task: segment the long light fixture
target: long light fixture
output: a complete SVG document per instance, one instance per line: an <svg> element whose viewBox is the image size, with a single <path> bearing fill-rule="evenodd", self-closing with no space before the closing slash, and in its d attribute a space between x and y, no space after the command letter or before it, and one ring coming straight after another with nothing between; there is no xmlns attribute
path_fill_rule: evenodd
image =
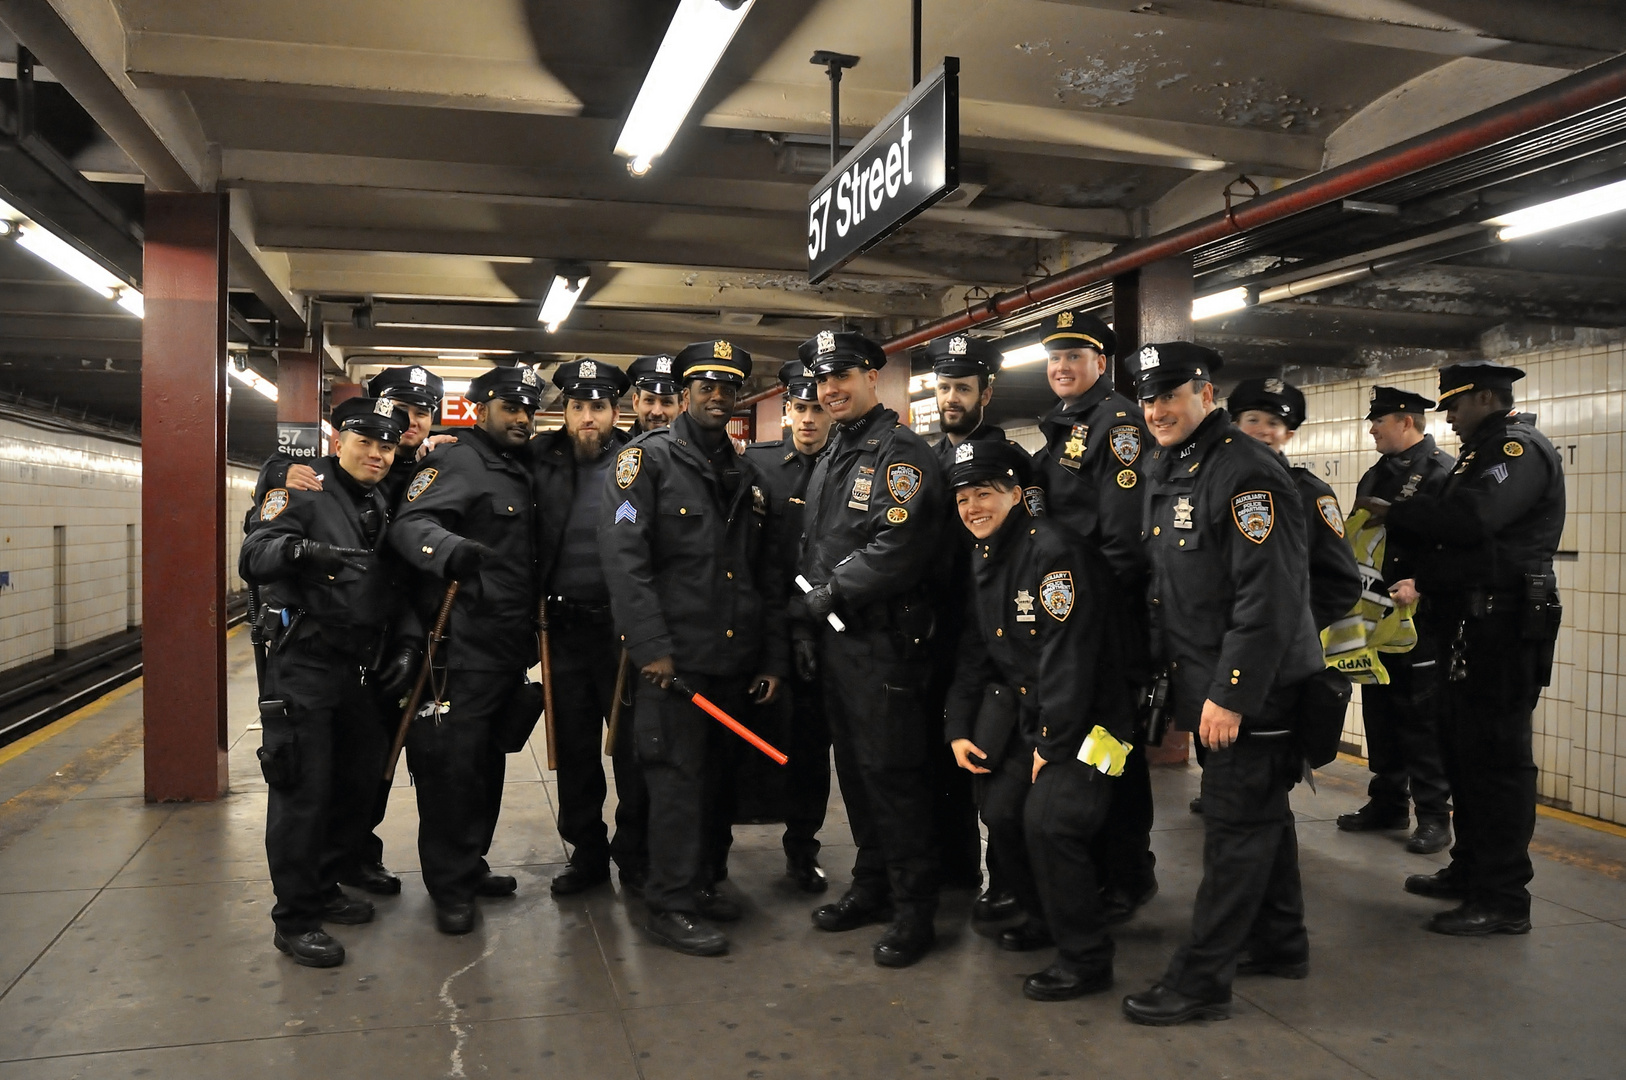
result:
<svg viewBox="0 0 1626 1080"><path fill-rule="evenodd" d="M1251 304L1248 288L1238 287L1194 299L1192 303L1191 316L1193 322L1242 310Z"/></svg>
<svg viewBox="0 0 1626 1080"><path fill-rule="evenodd" d="M556 274L548 290L540 310L539 319L549 333L556 332L574 308L588 280L587 274L571 268Z"/></svg>
<svg viewBox="0 0 1626 1080"><path fill-rule="evenodd" d="M1489 219L1486 224L1501 226L1496 237L1505 242L1609 214L1626 209L1626 181L1620 181Z"/></svg>
<svg viewBox="0 0 1626 1080"><path fill-rule="evenodd" d="M136 317L144 317L144 298L140 292L108 271L102 266L42 226L30 220L13 221L18 245L107 299L112 299ZM0 215L16 214L14 208L0 202Z"/></svg>
<svg viewBox="0 0 1626 1080"><path fill-rule="evenodd" d="M615 154L629 158L628 169L636 177L648 173L655 159L668 148L755 0L681 0L616 144Z"/></svg>
<svg viewBox="0 0 1626 1080"><path fill-rule="evenodd" d="M1036 342L1002 353L1003 361L1002 368L1008 368L1048 360L1048 351L1043 343Z"/></svg>
<svg viewBox="0 0 1626 1080"><path fill-rule="evenodd" d="M235 363L229 363L226 368L231 376L270 400L274 401L278 400L278 392L277 385L249 368L238 368Z"/></svg>

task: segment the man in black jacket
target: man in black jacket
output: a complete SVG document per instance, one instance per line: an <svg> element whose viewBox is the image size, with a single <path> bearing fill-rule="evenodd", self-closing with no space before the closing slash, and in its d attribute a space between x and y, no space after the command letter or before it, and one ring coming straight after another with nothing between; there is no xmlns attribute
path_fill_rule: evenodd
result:
<svg viewBox="0 0 1626 1080"><path fill-rule="evenodd" d="M965 630L954 684L949 696L949 740L961 769L989 776L982 808L992 844L998 845L1002 878L1016 893L1029 918L1024 931L1007 930L1000 945L1028 950L1055 940L1057 961L1024 981L1023 994L1037 1001L1067 1000L1105 989L1112 983L1113 944L1106 932L1090 844L1107 816L1113 784L1128 758L1133 720L1133 694L1107 632L1115 585L1104 560L1052 520L1030 517L1023 505L1023 480L1030 463L1026 453L1013 443L965 442L957 449L952 474L960 520L976 541L971 567L974 617ZM1005 746L983 746L974 740L976 718L989 684L998 680L1015 691L1020 731L1004 735Z"/></svg>
<svg viewBox="0 0 1626 1080"><path fill-rule="evenodd" d="M675 357L665 353L639 357L628 367L626 374L631 381L632 391L631 403L635 418L629 432L630 438L669 426L680 409L678 380L674 372Z"/></svg>
<svg viewBox="0 0 1626 1080"><path fill-rule="evenodd" d="M751 364L750 354L725 340L693 343L676 355L687 406L669 428L644 434L620 451L607 482L600 538L616 627L642 678L634 716L635 738L650 794L646 933L659 944L693 955L721 955L729 946L724 933L697 920L730 921L741 917L738 905L715 889L730 824L726 764L733 755L733 736L672 686L676 678L738 719L750 702L771 702L788 667L782 572L776 561L777 525L760 470L735 452L726 427Z"/></svg>
<svg viewBox="0 0 1626 1080"><path fill-rule="evenodd" d="M624 711L612 755L617 797L615 837L611 839L602 817L607 787L601 758L605 726L610 716L622 651L611 616L610 594L599 546L604 502L616 450L628 440L615 426L618 398L627 390L629 376L613 364L585 359L559 365L552 378L563 399L564 427L534 438L526 450L539 506L547 509L538 515L538 568L546 599L552 673L560 835L572 848L568 866L550 883L553 895L570 895L606 882L613 857L625 888L641 892L646 878L648 797L633 746L630 708Z"/></svg>
<svg viewBox="0 0 1626 1080"><path fill-rule="evenodd" d="M1438 493L1389 503L1375 498L1362 501L1379 521L1423 542L1415 589L1433 602L1435 641L1447 666L1443 699L1445 764L1456 806L1452 864L1433 875L1412 875L1404 885L1410 893L1462 901L1459 907L1433 916L1428 929L1447 935L1525 934L1530 930L1528 884L1534 872L1527 849L1535 826L1537 769L1532 756L1532 712L1549 678L1561 613L1553 564L1566 513L1562 462L1554 446L1536 427L1533 414L1514 412L1512 386L1524 372L1484 360L1446 366L1440 376L1440 406L1462 441L1458 463Z"/></svg>
<svg viewBox="0 0 1626 1080"><path fill-rule="evenodd" d="M304 966L328 967L344 962L344 948L322 930L322 923L364 924L374 917L371 902L345 896L336 880L361 842L387 746L367 677L384 653L392 624L397 625L398 596L380 553L388 532L388 503L377 487L388 471L407 417L388 400L356 398L334 409L336 455L317 462L328 482L321 492L274 488L265 493L251 516L238 567L245 581L264 588L261 614L268 624L269 656L260 701L264 740L258 754L268 787L266 850L277 901L273 909L276 947Z"/></svg>
<svg viewBox="0 0 1626 1080"><path fill-rule="evenodd" d="M926 671L933 612L930 579L944 540L945 490L940 465L931 449L878 400L878 371L887 361L881 346L855 332L822 331L799 348L799 356L818 381L820 403L838 425L831 444L820 457L808 489L800 571L814 588L805 598L806 613L817 637L818 662L834 744L837 773L858 853L851 887L837 902L815 909L812 919L819 928L836 933L896 918L873 950L876 964L901 968L919 961L936 942L932 920L938 903L938 861L934 831L935 725L926 712ZM827 620L835 612L847 628L838 632Z"/></svg>
<svg viewBox="0 0 1626 1080"><path fill-rule="evenodd" d="M1197 894L1191 932L1158 985L1123 1000L1125 1014L1138 1023L1165 1024L1228 1016L1233 974L1267 974L1302 979L1309 965L1295 827L1287 794L1302 772L1302 756L1292 735L1305 682L1326 668L1309 606L1306 525L1296 487L1275 453L1242 433L1214 403L1213 379L1221 360L1212 350L1180 342L1144 347L1136 357L1138 391L1157 447L1148 468L1147 548L1153 576L1149 595L1154 659L1167 668L1173 723L1197 735L1207 749L1202 780L1205 836L1202 881Z"/></svg>
<svg viewBox="0 0 1626 1080"><path fill-rule="evenodd" d="M1384 654L1381 660L1390 682L1362 686L1362 713L1371 777L1368 802L1358 810L1338 817L1337 828L1350 832L1405 828L1415 803L1417 828L1406 844L1407 851L1431 855L1450 844L1450 790L1444 773L1438 720L1441 674L1431 621L1430 601L1421 601L1413 618L1418 642L1409 652ZM1372 389L1367 419L1380 459L1361 477L1356 496L1394 502L1439 493L1457 460L1426 434L1427 414L1436 402L1418 394L1384 385ZM1382 576L1368 585L1369 593L1387 604L1397 603L1390 592L1416 576L1416 555L1407 549L1414 536L1385 527Z"/></svg>
<svg viewBox="0 0 1626 1080"><path fill-rule="evenodd" d="M535 504L525 454L542 388L533 368L526 367L496 367L473 380L468 396L476 405L477 423L467 436L428 455L409 485L391 540L396 550L420 575L420 612L433 613L449 580L460 582L437 672L408 731L407 759L415 780L420 821L419 850L425 885L434 902L437 928L448 934L468 933L476 923L475 896L510 896L517 886L513 876L492 874L486 860L501 804L505 757L493 735L506 716L523 707L531 692L525 673L537 660L538 585L535 560Z"/></svg>

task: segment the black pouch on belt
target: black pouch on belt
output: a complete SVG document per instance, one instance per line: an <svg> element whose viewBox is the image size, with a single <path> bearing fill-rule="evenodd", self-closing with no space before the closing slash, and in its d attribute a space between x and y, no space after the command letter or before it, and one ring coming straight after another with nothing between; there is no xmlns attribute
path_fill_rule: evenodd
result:
<svg viewBox="0 0 1626 1080"><path fill-rule="evenodd" d="M1353 685L1344 673L1333 668L1327 668L1306 680L1301 691L1295 735L1304 757L1314 769L1323 766L1336 758Z"/></svg>
<svg viewBox="0 0 1626 1080"><path fill-rule="evenodd" d="M264 726L263 745L255 751L268 786L281 790L296 786L300 778L299 748L297 734L289 726L280 724L273 726ZM290 712L285 700L262 700L258 703L262 722L289 718Z"/></svg>

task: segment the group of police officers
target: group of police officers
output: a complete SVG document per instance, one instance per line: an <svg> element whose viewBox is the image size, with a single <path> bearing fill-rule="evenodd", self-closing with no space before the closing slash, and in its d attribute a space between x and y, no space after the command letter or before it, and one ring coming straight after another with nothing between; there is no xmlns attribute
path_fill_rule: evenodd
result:
<svg viewBox="0 0 1626 1080"><path fill-rule="evenodd" d="M1447 869L1406 879L1408 892L1460 901L1429 924L1446 934L1527 933L1535 785L1530 716L1550 668L1559 612L1552 562L1564 516L1562 464L1530 415L1512 412L1517 369L1480 361L1443 369L1439 404L1463 441L1455 462L1425 434L1428 398L1376 387L1369 416L1380 460L1362 481L1356 507L1389 538L1381 565L1357 565L1334 492L1282 452L1305 417L1303 394L1277 379L1245 381L1218 407L1220 355L1188 342L1149 345L1121 360L1138 402L1113 388L1114 332L1084 310L1052 313L1041 327L1055 407L1038 422L1046 444L1031 456L985 420L1002 357L994 341L958 334L929 345L943 438L931 446L878 397L883 348L852 330L821 330L781 370L786 434L739 452L726 431L753 363L740 346L716 339L620 367L585 358L555 368L564 426L532 434L545 389L533 367L496 367L471 382L477 423L454 438L428 438L443 384L423 367L388 368L333 411L333 454L306 466L276 457L263 470L240 559L264 649L261 706L276 947L309 967L342 964L345 950L322 926L370 921L373 904L340 888L398 893L377 838L398 746L415 781L422 871L441 932L467 934L478 922L477 900L516 892L486 861L500 809L506 754L523 749L543 713L569 861L550 889L568 896L618 878L644 900L651 940L689 955L721 955L742 908L722 886L735 821L783 820L787 878L808 894L828 888L818 856L833 759L857 854L846 891L811 913L832 934L883 923L874 962L908 967L932 949L940 887L980 881L978 815L987 829L987 883L972 918L1005 922L1000 947L1056 953L1022 988L1034 1000L1065 1000L1106 989L1113 980L1111 926L1128 920L1157 892L1147 751L1166 721L1197 737L1205 843L1191 932L1156 985L1123 1001L1129 1019L1156 1025L1227 1016L1236 975L1305 978L1309 959L1290 789L1305 775L1306 729L1341 719L1349 685L1325 660L1321 633L1360 602L1415 612L1420 644L1363 696L1373 775L1370 803L1338 824L1352 831L1418 826L1410 850L1436 852L1456 838ZM721 711L789 751L780 768L713 718ZM617 797L613 835L603 820L608 755ZM632 434L616 428L619 400L632 389Z"/></svg>

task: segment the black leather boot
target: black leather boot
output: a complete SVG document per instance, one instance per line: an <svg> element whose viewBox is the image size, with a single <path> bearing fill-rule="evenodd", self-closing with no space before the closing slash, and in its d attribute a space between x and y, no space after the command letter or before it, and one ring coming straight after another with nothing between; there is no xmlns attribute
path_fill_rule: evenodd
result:
<svg viewBox="0 0 1626 1080"><path fill-rule="evenodd" d="M1087 974L1080 974L1058 963L1042 971L1026 978L1023 985L1023 994L1031 1000L1048 1002L1070 1000L1109 989L1113 981L1113 974L1110 967Z"/></svg>
<svg viewBox="0 0 1626 1080"><path fill-rule="evenodd" d="M875 946L873 952L874 962L879 966L898 968L911 966L923 958L935 944L935 930L931 920L922 917L903 914L893 923Z"/></svg>
<svg viewBox="0 0 1626 1080"><path fill-rule="evenodd" d="M1141 993L1123 998L1122 1008L1127 1018L1136 1023L1154 1026L1170 1026L1194 1020L1224 1020L1230 1017L1230 998L1228 994L1223 1000L1203 1000L1186 996L1162 984L1158 984Z"/></svg>
<svg viewBox="0 0 1626 1080"><path fill-rule="evenodd" d="M515 876L487 873L476 886L476 894L481 897L496 898L513 896L517 891L517 880Z"/></svg>
<svg viewBox="0 0 1626 1080"><path fill-rule="evenodd" d="M274 936L274 944L277 949L293 958L295 962L303 966L322 968L342 965L346 956L344 946L321 930L314 930L295 935L288 935L278 930Z"/></svg>
<svg viewBox="0 0 1626 1080"><path fill-rule="evenodd" d="M835 902L821 906L812 912L812 920L819 929L831 932L846 932L869 924L888 922L893 919L893 910L889 900L870 897L850 890Z"/></svg>
<svg viewBox="0 0 1626 1080"><path fill-rule="evenodd" d="M699 922L694 916L680 912L659 912L651 914L645 926L646 932L656 943L688 955L701 956L717 956L728 952L729 941L722 931Z"/></svg>
<svg viewBox="0 0 1626 1080"><path fill-rule="evenodd" d="M368 900L352 897L341 892L324 903L322 914L322 922L346 925L359 925L369 923L373 920L375 912L374 905Z"/></svg>

